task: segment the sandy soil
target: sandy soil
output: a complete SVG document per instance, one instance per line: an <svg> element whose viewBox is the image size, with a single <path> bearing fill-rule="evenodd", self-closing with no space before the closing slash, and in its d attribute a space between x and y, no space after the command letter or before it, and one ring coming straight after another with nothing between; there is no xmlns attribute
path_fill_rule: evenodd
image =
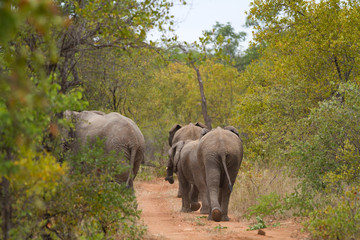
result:
<svg viewBox="0 0 360 240"><path fill-rule="evenodd" d="M263 229L266 235L259 235L258 230L250 231L246 231L252 223L246 222L238 221L229 214L230 222L220 222L208 221L205 215L200 214L199 211L191 213L180 213L181 203L181 199L176 197L178 187L177 182L171 185L161 178L150 181L136 181L134 185L138 202L138 206L142 211L141 217L144 223L148 228L148 232L147 239L153 240L168 239L188 239L195 240L222 239L259 240L271 239L282 240L309 239L308 235L301 231L301 225L291 220L284 221L280 221L280 226Z"/></svg>

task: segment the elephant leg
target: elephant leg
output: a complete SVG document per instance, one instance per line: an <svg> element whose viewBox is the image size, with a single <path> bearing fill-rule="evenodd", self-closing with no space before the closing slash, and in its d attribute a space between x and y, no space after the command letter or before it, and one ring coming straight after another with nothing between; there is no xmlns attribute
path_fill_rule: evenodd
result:
<svg viewBox="0 0 360 240"><path fill-rule="evenodd" d="M179 187L181 186L183 192L182 193L182 205L181 212L191 212L190 194L191 190L191 184L185 180L183 175L182 174L178 174L179 180Z"/></svg>
<svg viewBox="0 0 360 240"><path fill-rule="evenodd" d="M221 207L222 203L222 196L223 190L222 192L223 188L221 187L220 186L219 191L218 200Z"/></svg>
<svg viewBox="0 0 360 240"><path fill-rule="evenodd" d="M182 197L182 191L183 193L182 186L183 185L179 184L178 193L177 192L177 197L180 198Z"/></svg>
<svg viewBox="0 0 360 240"><path fill-rule="evenodd" d="M219 189L221 172L220 171L220 167L215 163L213 163L209 161L206 166L206 180L209 193L211 211L208 218L209 220L220 221L222 215L219 200Z"/></svg>
<svg viewBox="0 0 360 240"><path fill-rule="evenodd" d="M206 188L204 191L200 192L200 195L202 206L200 210L200 213L203 214L209 214L210 212L210 208L208 192L207 193Z"/></svg>
<svg viewBox="0 0 360 240"><path fill-rule="evenodd" d="M227 184L224 184L224 185L221 190L222 193L220 197L221 197L221 208L222 216L221 221L229 221L228 212L228 208L230 196L231 192Z"/></svg>
<svg viewBox="0 0 360 240"><path fill-rule="evenodd" d="M198 190L200 195L201 205L200 213L203 214L209 214L210 210L210 206L208 196L207 188L205 180L205 173L201 172L198 172L198 173L194 175L194 181Z"/></svg>
<svg viewBox="0 0 360 240"><path fill-rule="evenodd" d="M169 181L170 184L173 184L174 183L173 174L173 164L171 160L169 158L166 169L167 174L165 178L166 181Z"/></svg>
<svg viewBox="0 0 360 240"><path fill-rule="evenodd" d="M198 189L196 186L197 185L192 184L191 197L191 210L193 211L197 211L201 206L199 202L198 201L199 190Z"/></svg>

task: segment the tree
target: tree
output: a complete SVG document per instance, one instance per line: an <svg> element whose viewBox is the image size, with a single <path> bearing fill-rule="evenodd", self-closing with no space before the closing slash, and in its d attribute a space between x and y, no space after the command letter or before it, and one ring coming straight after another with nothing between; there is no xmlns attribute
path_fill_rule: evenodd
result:
<svg viewBox="0 0 360 240"><path fill-rule="evenodd" d="M86 53L78 65L79 76L83 79L86 79L83 86L86 91L85 96L93 107L97 109L106 109L112 111L118 112L124 115L130 116L134 119L138 117L134 112L136 111L135 103L138 100L136 96L140 94L132 90L139 89L139 85L145 84L150 77L151 69L154 59L152 51L145 49L130 49L125 51L120 49L100 49Z"/></svg>
<svg viewBox="0 0 360 240"><path fill-rule="evenodd" d="M222 52L225 57L226 55L229 59L229 61L233 61L235 62L235 66L238 66L241 55L241 52L239 48L240 44L240 42L245 40L246 34L245 32L240 32L236 33L230 23L222 24L218 22L216 22L216 23L213 27L213 29L209 31L205 31L205 34L209 36L210 38L210 42L214 43L214 46L218 45Z"/></svg>
<svg viewBox="0 0 360 240"><path fill-rule="evenodd" d="M356 53L359 49L353 34L359 31L357 27L360 23L355 16L359 10L360 5L353 1L322 1L318 3L311 1L282 1L254 1L250 10L250 19L261 23L255 25L256 30L254 39L256 46L260 48L261 56L258 60L249 65L241 76L241 82L247 90L245 94L238 99L239 104L237 110L238 114L237 123L245 128L249 136L249 140L253 145L246 149L251 151L252 159L261 159L268 163L282 161L289 162L282 158L287 156L289 141L294 136L300 120L306 117L312 108L316 108L318 103L327 99L334 95L339 94L338 87L341 82L358 82L358 74L356 70L359 63Z"/></svg>
<svg viewBox="0 0 360 240"><path fill-rule="evenodd" d="M205 38L200 37L199 39L201 43L194 42L193 44L189 44L185 42L184 44L180 43L170 46L168 50L171 50L176 52L181 51L185 56L184 58L186 63L192 67L196 74L196 78L197 80L200 93L202 112L203 118L207 127L210 129L212 128L212 122L210 117L208 114L207 103L204 88L203 80L199 69L199 65L206 59L206 49L205 44L210 37L203 37ZM169 59L173 61L178 61L178 55L172 55L172 52L170 51L170 55ZM193 49L196 48L203 50L200 52Z"/></svg>
<svg viewBox="0 0 360 240"><path fill-rule="evenodd" d="M56 58L56 53L50 34L51 27L61 27L63 23L62 18L58 17L51 1L43 0L34 4L26 1L19 5L11 1L3 2L0 6L0 22L6 26L0 28L0 82L1 86L0 103L0 140L1 214L1 230L2 240L12 238L11 233L19 232L19 226L22 220L20 216L30 216L40 211L43 205L42 197L46 192L50 197L57 186L59 180L65 171L66 167L59 164L51 154L47 154L44 142L49 134L59 137L59 131L56 121L52 121L54 115L68 108L81 109L86 103L81 103L81 92L75 91L67 95L59 94L59 85L53 83L54 79L46 76L43 68L44 60L48 57L49 59ZM18 44L23 38L23 25L27 25L27 30L41 35L43 50L39 49L35 51L31 48ZM27 226L40 223L39 219L30 222ZM27 67L32 64L31 72Z"/></svg>
<svg viewBox="0 0 360 240"><path fill-rule="evenodd" d="M101 49L113 46L124 49L148 46L144 42L147 31L154 27L162 28L171 18L168 11L173 4L167 1L123 1L119 2L107 1L54 1L46 0L17 2L9 0L0 3L0 134L0 185L1 231L2 239L17 239L42 238L58 236L58 229L51 227L51 217L60 218L56 220L68 224L62 229L74 231L73 219L69 222L62 220L63 212L54 216L50 214L59 203L58 194L73 194L67 184L74 184L82 187L83 181L91 181L91 177L82 178L81 174L74 179L62 177L70 173L65 160L56 155L60 147L61 127L69 127L69 123L58 117L67 109L82 110L88 105L84 100L79 83L84 83L78 74L77 63L88 50ZM112 204L111 192L106 192L112 187L104 183L101 177L92 182L99 188L96 199L92 193L86 196L93 201L94 207L101 206L102 196L101 191L111 195L106 200ZM116 216L110 214L109 224L122 220L128 220L126 214L138 214L125 208ZM78 192L66 211L83 215L84 211L71 211L78 206L76 202L79 195ZM108 217L102 215L96 224ZM132 225L124 231L134 231ZM102 231L98 224L95 229ZM85 206L87 201L78 204ZM109 189L100 189L107 186Z"/></svg>
<svg viewBox="0 0 360 240"><path fill-rule="evenodd" d="M53 74L57 73L58 81L61 87L61 92L67 92L72 88L80 85L83 81L79 77L76 65L85 52L98 49L114 47L122 49L152 47L145 42L146 34L150 29L157 28L164 32L166 24L171 24L172 22L169 10L173 4L171 1L163 1L159 0L143 1L129 0L116 2L99 0L95 1L78 1L74 0L62 1L55 1L54 9L57 9L66 20L66 28L51 28L51 36L55 43L56 48L51 49L58 52L57 57L47 58L44 63L48 74ZM15 45L25 45L33 51L43 48L41 34L31 31L27 31L20 42Z"/></svg>
<svg viewBox="0 0 360 240"><path fill-rule="evenodd" d="M356 68L359 63L359 58L357 53L360 47L355 36L359 33L357 27L360 23L357 17L360 7L359 2L348 0L349 1L332 0L316 2L300 0L290 2L282 0L273 1L252 2L249 18L255 21L259 21L263 23L256 26L257 31L253 39L259 43L264 43L268 46L276 50L276 52L272 52L274 59L280 60L277 56L286 56L286 61L282 61L284 68L297 69L297 73L304 78L308 79L309 83L319 90L320 99L324 99L336 93L339 83L355 79L358 75Z"/></svg>

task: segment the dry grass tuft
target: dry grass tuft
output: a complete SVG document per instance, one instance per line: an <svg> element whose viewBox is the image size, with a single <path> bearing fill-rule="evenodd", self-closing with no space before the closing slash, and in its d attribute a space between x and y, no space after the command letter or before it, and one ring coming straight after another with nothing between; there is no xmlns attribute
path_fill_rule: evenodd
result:
<svg viewBox="0 0 360 240"><path fill-rule="evenodd" d="M278 194L281 198L293 192L298 182L296 179L289 177L284 168L277 168L267 169L259 166L255 166L248 163L243 163L237 177L231 197L229 207L229 212L239 219L244 218L244 214L248 214L248 207L258 204L257 200L260 196L272 193ZM277 217L290 217L293 213L287 212Z"/></svg>

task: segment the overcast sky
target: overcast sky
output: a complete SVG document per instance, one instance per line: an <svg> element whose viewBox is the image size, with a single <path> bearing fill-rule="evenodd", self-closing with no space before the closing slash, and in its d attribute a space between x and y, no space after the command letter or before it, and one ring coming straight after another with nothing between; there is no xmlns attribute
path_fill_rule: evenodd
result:
<svg viewBox="0 0 360 240"><path fill-rule="evenodd" d="M252 0L187 0L188 5L176 5L171 12L175 19L175 29L180 41L185 41L192 42L198 40L204 30L211 30L217 21L225 25L229 21L236 32L243 31L247 33L246 41L240 44L243 46L242 50L246 49L251 38L251 29L245 28L246 16L245 11L249 11L249 5ZM154 33L149 38L155 41L158 37L158 34Z"/></svg>

